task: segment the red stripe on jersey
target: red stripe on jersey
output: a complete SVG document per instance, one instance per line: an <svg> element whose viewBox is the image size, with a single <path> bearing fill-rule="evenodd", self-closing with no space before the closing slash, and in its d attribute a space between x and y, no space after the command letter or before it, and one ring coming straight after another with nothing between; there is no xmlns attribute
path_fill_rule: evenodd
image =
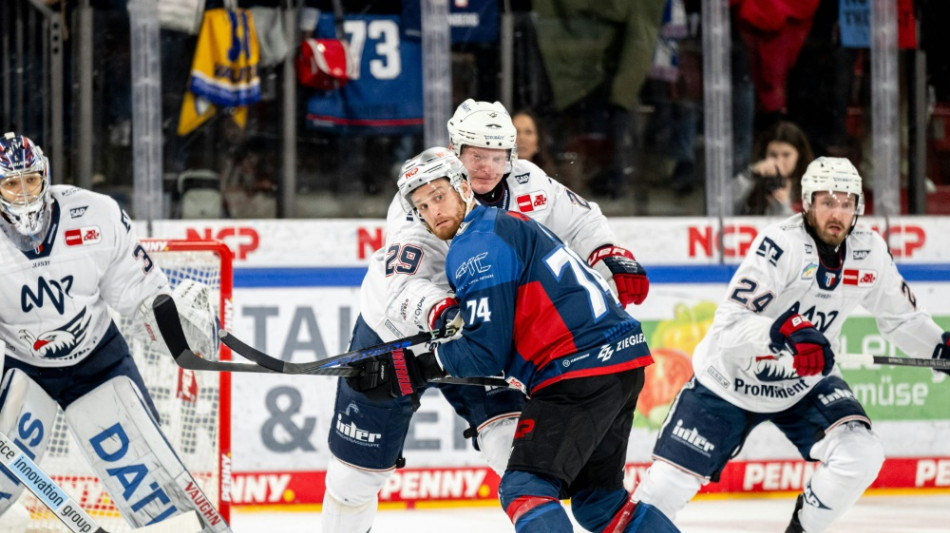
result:
<svg viewBox="0 0 950 533"><path fill-rule="evenodd" d="M519 287L515 310L513 337L516 350L537 368L541 368L555 358L578 351L573 341L573 336L540 282L534 281Z"/></svg>

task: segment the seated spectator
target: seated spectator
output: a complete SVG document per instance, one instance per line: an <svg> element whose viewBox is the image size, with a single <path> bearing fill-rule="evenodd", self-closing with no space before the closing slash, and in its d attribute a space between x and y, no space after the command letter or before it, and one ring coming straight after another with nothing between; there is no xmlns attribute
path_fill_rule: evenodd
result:
<svg viewBox="0 0 950 533"><path fill-rule="evenodd" d="M797 205L796 199L800 198L800 181L808 163L814 159L813 152L805 135L799 127L789 121L778 121L768 128L758 140L753 153L754 163L747 169L736 176L736 198L735 211L737 215L756 215L785 216L796 212L792 205Z"/></svg>
<svg viewBox="0 0 950 533"><path fill-rule="evenodd" d="M547 150L546 138L541 129L540 124L535 114L528 110L521 110L513 115L512 121L517 131L516 143L517 143L518 158L530 161L549 174L554 170L551 157Z"/></svg>

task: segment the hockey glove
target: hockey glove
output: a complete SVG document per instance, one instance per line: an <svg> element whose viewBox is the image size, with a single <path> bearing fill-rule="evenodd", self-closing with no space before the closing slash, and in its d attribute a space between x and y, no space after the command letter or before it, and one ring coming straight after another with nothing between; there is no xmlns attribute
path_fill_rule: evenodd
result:
<svg viewBox="0 0 950 533"><path fill-rule="evenodd" d="M363 394L372 401L383 402L391 400L391 386L393 367L387 356L379 358L373 358L350 365L362 370L361 375L345 378L348 385L354 390Z"/></svg>
<svg viewBox="0 0 950 533"><path fill-rule="evenodd" d="M630 250L610 245L596 249L588 258L588 264L597 270L610 284L622 306L625 307L631 303L639 305L645 300L649 290L649 281L645 270L635 259Z"/></svg>
<svg viewBox="0 0 950 533"><path fill-rule="evenodd" d="M459 304L457 298L446 298L432 307L428 315L428 323L432 331L441 329L452 323L459 314Z"/></svg>
<svg viewBox="0 0 950 533"><path fill-rule="evenodd" d="M942 336L942 343L937 345L936 346L933 353L932 358L937 359L950 359L950 332L944 332ZM935 369L938 371L950 375L950 370L942 369Z"/></svg>
<svg viewBox="0 0 950 533"><path fill-rule="evenodd" d="M793 365L799 376L810 376L818 374L827 375L832 369L834 365L834 354L826 337L820 332L805 318L799 314L789 310L778 318L772 326L770 333L772 341L777 344L786 344L793 352Z"/></svg>
<svg viewBox="0 0 950 533"><path fill-rule="evenodd" d="M448 375L440 366L433 352L426 352L416 356L409 352L402 350L396 350L391 353L391 362L393 366L393 377L391 383L391 397L405 396L421 392L429 380L437 379Z"/></svg>

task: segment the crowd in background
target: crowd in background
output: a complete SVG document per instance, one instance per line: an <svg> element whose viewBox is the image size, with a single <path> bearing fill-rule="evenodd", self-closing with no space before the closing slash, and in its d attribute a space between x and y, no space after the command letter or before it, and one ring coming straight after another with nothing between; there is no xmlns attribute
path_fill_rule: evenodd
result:
<svg viewBox="0 0 950 533"><path fill-rule="evenodd" d="M504 1L482 0L463 3L486 17L478 28L452 29L452 107L466 98L490 101L502 99L502 64L498 21L509 5L514 27L511 113L519 130L519 154L584 196L597 200L608 215L704 215L702 4L699 0L655 0L602 2L537 0ZM870 50L850 43L852 28L843 22L842 10L871 3L846 0L730 0L733 155L735 210L736 214L780 214L796 210L800 170L816 155L846 156L873 182L870 160ZM198 36L164 28L161 33L165 189L173 203L172 216L189 216L179 201L189 185L213 184L221 193L221 208L196 215L261 219L280 215L281 65L301 52L295 42L269 63L264 56L274 51L275 11L287 3L279 0L240 0L237 7L252 8L261 42L260 99L247 107L246 125L241 128L226 109L182 136L178 119L192 67ZM394 169L423 145L422 128L343 130L314 126L313 100L326 92L301 85L297 92L297 198L308 205L295 211L301 216L381 216L394 190ZM95 152L93 186L127 201L132 182L130 63L128 13L125 0L94 0L95 46L94 73ZM938 40L945 3L921 0L911 3L917 19L916 49L925 52L928 107L926 173L929 193L950 192L950 127L950 59ZM413 38L408 3L342 1L344 16L399 16L403 46ZM0 107L0 123L31 134L42 145L46 140L7 105ZM333 14L334 1L308 0L298 8ZM358 198L353 209L334 210L327 197ZM71 0L44 0L70 20ZM67 123L76 116L74 95L66 92ZM25 121L40 116L28 94ZM912 49L900 51L902 73L911 60ZM74 181L68 164L54 180ZM315 35L301 15L301 38ZM205 10L226 6L223 0L206 0ZM13 78L5 74L0 80L11 94ZM67 52L67 82L74 86ZM63 30L66 49L71 46L68 27ZM907 88L902 88L902 110L906 109ZM775 160L784 147L786 161ZM68 150L72 129L66 126Z"/></svg>

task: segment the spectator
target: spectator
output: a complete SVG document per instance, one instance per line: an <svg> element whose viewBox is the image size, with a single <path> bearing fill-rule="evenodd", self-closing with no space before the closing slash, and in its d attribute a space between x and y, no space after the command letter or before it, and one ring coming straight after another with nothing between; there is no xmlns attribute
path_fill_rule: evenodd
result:
<svg viewBox="0 0 950 533"><path fill-rule="evenodd" d="M547 148L547 139L534 112L524 109L514 114L512 120L517 132L517 152L519 158L530 161L542 169L546 173L551 175L553 169L552 160Z"/></svg>
<svg viewBox="0 0 950 533"><path fill-rule="evenodd" d="M740 215L765 215L774 216L789 215L795 212L791 199L800 197L800 181L808 162L814 158L808 139L799 127L789 121L779 121L772 125L759 139L753 154L755 162L747 169L736 176L736 197L735 212Z"/></svg>

